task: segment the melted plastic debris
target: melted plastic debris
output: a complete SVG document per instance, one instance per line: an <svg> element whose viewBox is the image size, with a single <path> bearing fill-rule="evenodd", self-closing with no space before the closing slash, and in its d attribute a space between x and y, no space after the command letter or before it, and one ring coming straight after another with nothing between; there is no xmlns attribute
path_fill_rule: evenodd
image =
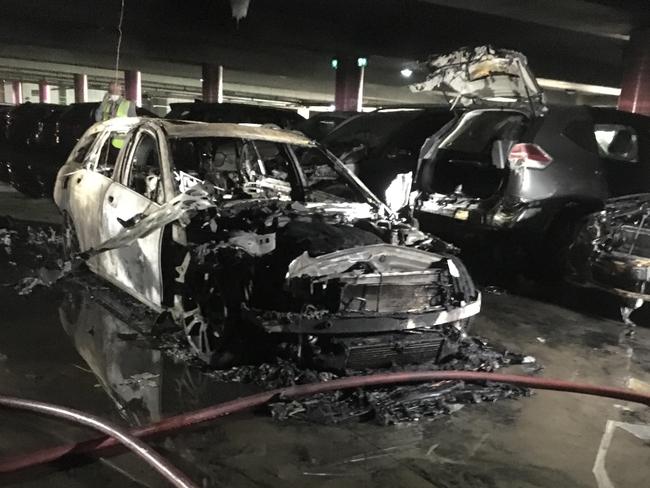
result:
<svg viewBox="0 0 650 488"><path fill-rule="evenodd" d="M280 421L295 419L323 424L334 424L347 421L373 421L382 425L411 422L453 413L465 405L520 397L529 395L529 389L508 385L488 382L483 384L447 381L447 382L381 387L326 393L303 399L285 400L281 399L269 405L271 416ZM494 371L508 365L523 364L525 356L495 349L480 339L468 337L462 340L454 352L440 364L428 363L384 370L347 371L341 376L374 374L388 371L405 370L445 370ZM205 373L216 381L253 383L269 389L320 381L328 381L338 377L332 373L302 368L292 362L279 360L274 363L266 363L256 366L240 366L221 371Z"/></svg>
<svg viewBox="0 0 650 488"><path fill-rule="evenodd" d="M38 286L50 286L72 270L72 263L61 260L61 252L62 236L51 227L47 226L30 225L14 221L8 218L0 218L0 265L3 269L1 285L14 285L19 294L24 295L30 293Z"/></svg>
<svg viewBox="0 0 650 488"><path fill-rule="evenodd" d="M28 295L37 286L44 286L49 287L67 274L72 270L72 266L70 262L64 262L60 269L50 269L42 267L37 270L35 276L29 276L24 278L19 281L15 288L19 295Z"/></svg>
<svg viewBox="0 0 650 488"><path fill-rule="evenodd" d="M144 372L145 373L135 374L124 380L120 385L126 385L130 386L134 388L158 388L160 385L160 375Z"/></svg>
<svg viewBox="0 0 650 488"><path fill-rule="evenodd" d="M258 365L250 365L238 366L225 370L218 370L209 372L204 374L220 382L228 382L251 383L270 389L285 387L294 385L325 381L337 378L338 376L330 372L319 372L314 370L301 368L294 362L278 359L276 363L265 363Z"/></svg>
<svg viewBox="0 0 650 488"><path fill-rule="evenodd" d="M326 424L331 424L354 420L371 420L382 425L388 425L409 422L446 415L458 410L462 405L496 401L509 398L518 398L529 394L527 389L501 384L488 382L483 385L463 382L441 382L433 384L426 384L370 389L360 389L350 392L337 392L318 395L302 400L294 400L287 402L276 402L270 405L272 416L278 420L297 419Z"/></svg>
<svg viewBox="0 0 650 488"><path fill-rule="evenodd" d="M500 287L494 285L490 285L483 288L483 292L486 294L497 295L502 295L507 294L506 290Z"/></svg>

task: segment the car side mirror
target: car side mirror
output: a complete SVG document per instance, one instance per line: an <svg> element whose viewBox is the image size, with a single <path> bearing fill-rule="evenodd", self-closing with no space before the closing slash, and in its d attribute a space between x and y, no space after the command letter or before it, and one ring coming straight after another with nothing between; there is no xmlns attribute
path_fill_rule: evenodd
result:
<svg viewBox="0 0 650 488"><path fill-rule="evenodd" d="M139 213L126 220L122 219L118 217L117 219L120 224L125 228L131 228L138 224L145 216L145 214L143 213Z"/></svg>

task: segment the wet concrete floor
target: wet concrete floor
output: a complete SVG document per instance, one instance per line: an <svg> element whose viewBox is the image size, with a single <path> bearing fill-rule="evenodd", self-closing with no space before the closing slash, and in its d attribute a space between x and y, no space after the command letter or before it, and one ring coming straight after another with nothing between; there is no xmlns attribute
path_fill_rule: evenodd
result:
<svg viewBox="0 0 650 488"><path fill-rule="evenodd" d="M650 447L647 440L650 411L646 407L598 398L539 391L533 397L465 407L447 417L405 425L383 427L369 423L351 423L333 426L274 421L264 412L251 412L219 420L184 433L156 440L154 445L205 486L316 486L555 487L645 487L650 473ZM129 300L117 301L95 290L69 293L56 286L19 297L10 287L1 288L0 381L2 393L58 403L99 414L125 425L142 425L176 413L257 391L253 385L216 383L197 369L151 348L133 323L127 323ZM650 384L650 329L640 327L634 339L621 339L622 326L617 321L585 315L560 306L509 294L485 294L484 310L474 324L474 333L536 357L543 366L542 376L617 386ZM43 468L0 479L0 486L163 486L162 481L126 454L101 462ZM0 416L0 456L88 437L89 432L54 421L4 410ZM599 484L593 470L608 422L614 430L603 464L611 484Z"/></svg>
<svg viewBox="0 0 650 488"><path fill-rule="evenodd" d="M620 488L648 486L650 475L650 408L634 404L571 394L535 392L532 397L464 407L448 416L404 425L388 426L354 422L328 426L296 421L275 422L265 410L239 414L153 441L152 445L204 486L269 487L511 487L581 487ZM58 284L20 297L2 278L4 271L0 269L0 389L0 393L56 403L98 414L123 425L143 425L167 416L258 391L259 386L219 383L202 373L201 369L157 350L139 332L149 319L134 320L131 299L95 288L68 288ZM634 314L639 326L634 338L624 337L615 299L601 293L570 288L550 291L519 286L518 293L484 293L483 311L473 324L473 333L534 357L544 368L536 373L545 377L643 389L650 388L650 315L644 308ZM48 466L0 478L0 487L107 487L166 486L163 480L127 453L107 459ZM90 437L92 432L55 420L4 410L0 412L0 457Z"/></svg>

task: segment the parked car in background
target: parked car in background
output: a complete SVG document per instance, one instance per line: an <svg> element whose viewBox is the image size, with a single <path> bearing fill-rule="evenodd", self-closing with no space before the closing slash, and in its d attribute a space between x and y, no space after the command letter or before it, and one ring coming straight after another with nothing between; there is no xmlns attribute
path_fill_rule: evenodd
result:
<svg viewBox="0 0 650 488"><path fill-rule="evenodd" d="M199 101L191 103L174 103L170 105L171 109L165 118L175 120L186 120L218 123L237 123L274 124L285 129L295 129L307 120L294 110L289 109L246 104L226 103L206 103Z"/></svg>
<svg viewBox="0 0 650 488"><path fill-rule="evenodd" d="M397 219L339 161L302 134L268 127L219 123L204 124L157 119L116 119L93 126L82 138L57 176L54 198L64 217L64 250L67 256L82 252L92 270L153 309L168 312L184 330L192 347L205 358L236 342L250 349L257 334L285 341L293 355L338 368L374 366L439 358L446 340L445 329L458 327L480 310L480 296L460 259L447 253L447 244ZM110 149L113 137L125 135L125 145L117 157Z"/></svg>
<svg viewBox="0 0 650 488"><path fill-rule="evenodd" d="M24 104L17 107L8 118L9 135L12 139L7 156L8 166L8 179L15 188L31 197L51 196L57 171L79 139L88 128L95 123L95 112L100 103L93 103L74 103L70 105L32 104ZM156 115L143 108L136 107L137 116L157 117Z"/></svg>
<svg viewBox="0 0 650 488"><path fill-rule="evenodd" d="M455 115L446 107L410 107L404 108L381 109L370 113L359 114L346 120L321 140L322 144L335 154L352 171L384 202L393 205L386 193L390 185L399 175L412 173L416 170L419 152L425 140L452 119Z"/></svg>
<svg viewBox="0 0 650 488"><path fill-rule="evenodd" d="M297 129L304 133L310 138L317 141L320 141L343 122L353 116L359 115L359 113L355 111L332 111L330 112L320 112L310 116L309 118L298 125Z"/></svg>
<svg viewBox="0 0 650 488"><path fill-rule="evenodd" d="M9 143L15 147L23 147L30 146L36 143L37 136L42 128L42 124L43 120L55 114L60 114L66 106L46 103L32 103L28 102L17 106L11 111L6 123L6 137Z"/></svg>
<svg viewBox="0 0 650 488"><path fill-rule="evenodd" d="M43 121L48 118L58 117L65 107L60 105L40 103L32 103L28 102L12 108L7 114L5 132L6 144L3 157L6 162L7 179L18 190L33 196L40 196L41 182L34 176L32 168L45 156L38 151L37 144L38 137L43 128Z"/></svg>
<svg viewBox="0 0 650 488"><path fill-rule="evenodd" d="M13 105L0 105L0 181L8 182L10 174L9 171L9 155L10 153L7 139L6 138L6 131L11 111L16 107Z"/></svg>
<svg viewBox="0 0 650 488"><path fill-rule="evenodd" d="M436 83L450 75L457 82L462 73L480 72L480 78L457 86L471 99L458 119L431 136L422 149L418 172L415 179L417 194L414 199L415 215L424 229L435 229L447 238L458 244L486 231L515 231L518 242L535 255L555 256L548 270L554 273L561 271L554 265L564 266L568 247L574 238L578 222L586 215L601 208L608 197L650 191L650 118L609 109L580 106L549 106L544 103L540 91L521 54L510 51L477 51L465 51L462 63L455 57L441 61L430 77ZM471 83L475 83L485 93L476 93Z"/></svg>

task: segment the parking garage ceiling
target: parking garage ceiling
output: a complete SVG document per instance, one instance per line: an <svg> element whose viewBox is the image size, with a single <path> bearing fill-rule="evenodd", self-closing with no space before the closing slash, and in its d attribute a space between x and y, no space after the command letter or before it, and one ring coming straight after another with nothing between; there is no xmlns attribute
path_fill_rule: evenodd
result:
<svg viewBox="0 0 650 488"><path fill-rule="evenodd" d="M328 61L333 56L347 53L370 57L367 82L385 86L405 85L398 72L403 63L464 45L489 43L522 51L529 57L531 66L538 77L619 87L623 52L629 32L648 18L643 1L629 1L622 5L606 1L580 1L569 4L556 0L529 1L425 0L310 0L308 10L303 0L251 0L247 17L237 23L232 17L229 0L188 0L181 2L166 0L126 0L122 67L175 76L198 76L198 65L203 62L219 63L232 70L274 76L279 85L303 85L325 93L332 90L333 75ZM3 1L0 22L0 56L111 68L113 63L120 1L91 2L86 0L68 0L65 7L35 0Z"/></svg>

